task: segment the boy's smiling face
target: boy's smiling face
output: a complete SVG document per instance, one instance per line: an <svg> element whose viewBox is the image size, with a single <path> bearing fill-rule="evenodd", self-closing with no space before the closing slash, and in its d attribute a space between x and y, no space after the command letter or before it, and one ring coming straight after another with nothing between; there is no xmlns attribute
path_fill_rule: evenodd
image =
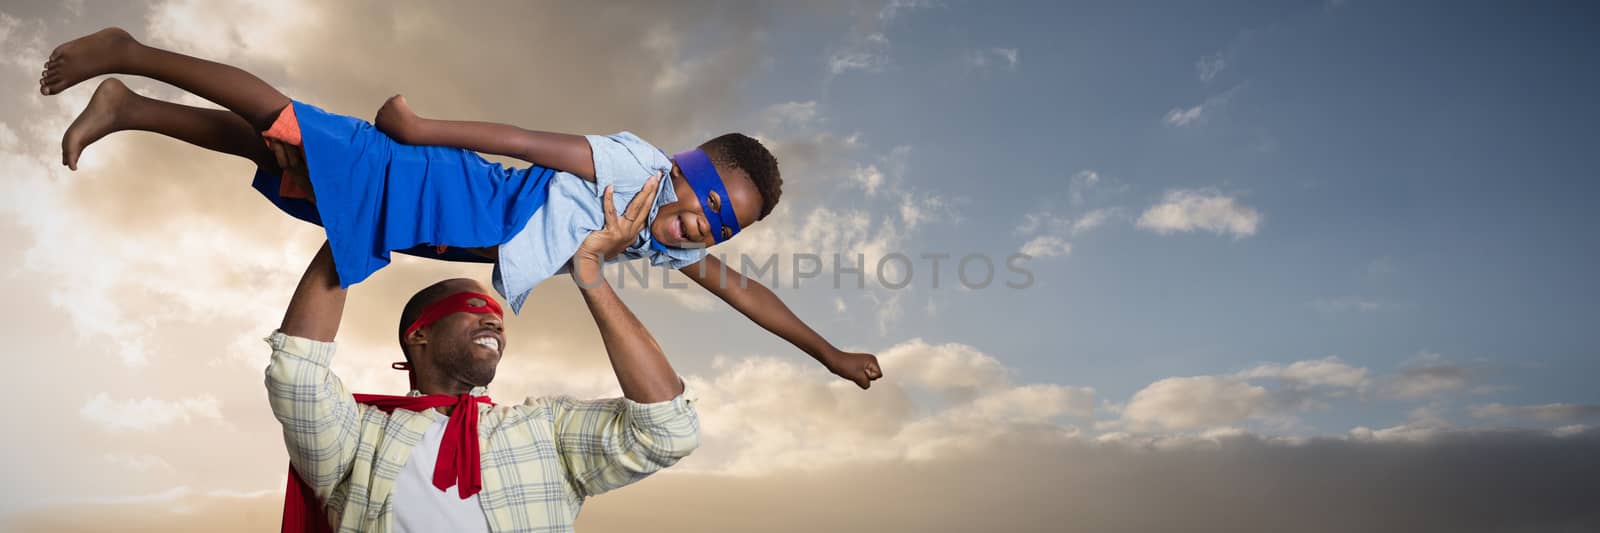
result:
<svg viewBox="0 0 1600 533"><path fill-rule="evenodd" d="M660 207L651 226L652 237L663 245L678 248L700 248L712 246L716 241L714 232L731 233L731 228L711 227L706 218L698 197L675 162L671 174L671 184L678 200ZM742 230L755 223L762 207L762 199L759 191L743 171L718 165L716 170L721 177L729 197L723 199L716 191L710 194L711 209L715 211L722 207L721 202L731 202Z"/></svg>

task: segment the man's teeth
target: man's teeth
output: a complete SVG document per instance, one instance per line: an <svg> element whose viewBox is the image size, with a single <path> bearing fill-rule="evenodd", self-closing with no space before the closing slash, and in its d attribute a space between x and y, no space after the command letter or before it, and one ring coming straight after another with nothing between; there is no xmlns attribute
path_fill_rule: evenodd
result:
<svg viewBox="0 0 1600 533"><path fill-rule="evenodd" d="M493 337L483 337L474 340L474 344L482 345L498 351L499 349L499 341Z"/></svg>

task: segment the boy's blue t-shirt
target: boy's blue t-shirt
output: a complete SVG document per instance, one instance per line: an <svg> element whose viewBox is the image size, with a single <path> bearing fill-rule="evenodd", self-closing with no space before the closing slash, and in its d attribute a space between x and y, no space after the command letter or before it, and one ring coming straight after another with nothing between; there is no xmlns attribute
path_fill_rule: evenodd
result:
<svg viewBox="0 0 1600 533"><path fill-rule="evenodd" d="M662 182L648 215L647 224L635 242L610 262L648 258L652 265L678 269L704 259L707 250L670 247L653 248L649 224L654 222L658 209L677 200L670 179L672 161L661 151L628 131L606 136L587 135L593 154L596 181L592 183L568 172L557 172L550 180L547 201L528 221L525 227L509 241L500 245L492 283L515 312L519 312L534 287L546 278L564 271L569 260L589 233L601 229L605 221L601 194L607 185L612 185L614 207L621 213L652 175L661 174Z"/></svg>

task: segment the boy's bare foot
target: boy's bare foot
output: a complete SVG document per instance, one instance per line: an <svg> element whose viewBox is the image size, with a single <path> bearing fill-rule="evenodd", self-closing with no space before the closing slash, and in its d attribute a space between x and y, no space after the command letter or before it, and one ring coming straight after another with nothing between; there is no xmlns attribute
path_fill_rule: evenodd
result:
<svg viewBox="0 0 1600 533"><path fill-rule="evenodd" d="M138 43L129 33L118 27L110 27L63 44L54 50L44 66L40 81L40 92L45 95L55 95L85 80L98 75L110 73L125 61L129 53Z"/></svg>
<svg viewBox="0 0 1600 533"><path fill-rule="evenodd" d="M110 133L120 130L118 118L125 105L129 103L131 98L136 96L119 80L114 77L105 80L98 86L86 107L68 128L62 140L62 163L75 171L80 154L85 147Z"/></svg>
<svg viewBox="0 0 1600 533"><path fill-rule="evenodd" d="M375 118L374 124L378 130L401 142L408 142L409 127L416 118L415 114L409 106L404 96L397 94L388 99L379 110Z"/></svg>

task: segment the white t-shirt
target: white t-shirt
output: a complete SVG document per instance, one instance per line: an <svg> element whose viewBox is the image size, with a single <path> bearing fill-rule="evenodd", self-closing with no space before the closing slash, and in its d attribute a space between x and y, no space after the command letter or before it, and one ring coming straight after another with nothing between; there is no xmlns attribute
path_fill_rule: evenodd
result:
<svg viewBox="0 0 1600 533"><path fill-rule="evenodd" d="M434 416L434 422L426 431L397 478L393 492L392 529L398 533L427 533L443 531L488 533L488 523L477 494L461 500L455 485L443 491L433 485L432 480L442 438L449 418L433 408L426 411Z"/></svg>

